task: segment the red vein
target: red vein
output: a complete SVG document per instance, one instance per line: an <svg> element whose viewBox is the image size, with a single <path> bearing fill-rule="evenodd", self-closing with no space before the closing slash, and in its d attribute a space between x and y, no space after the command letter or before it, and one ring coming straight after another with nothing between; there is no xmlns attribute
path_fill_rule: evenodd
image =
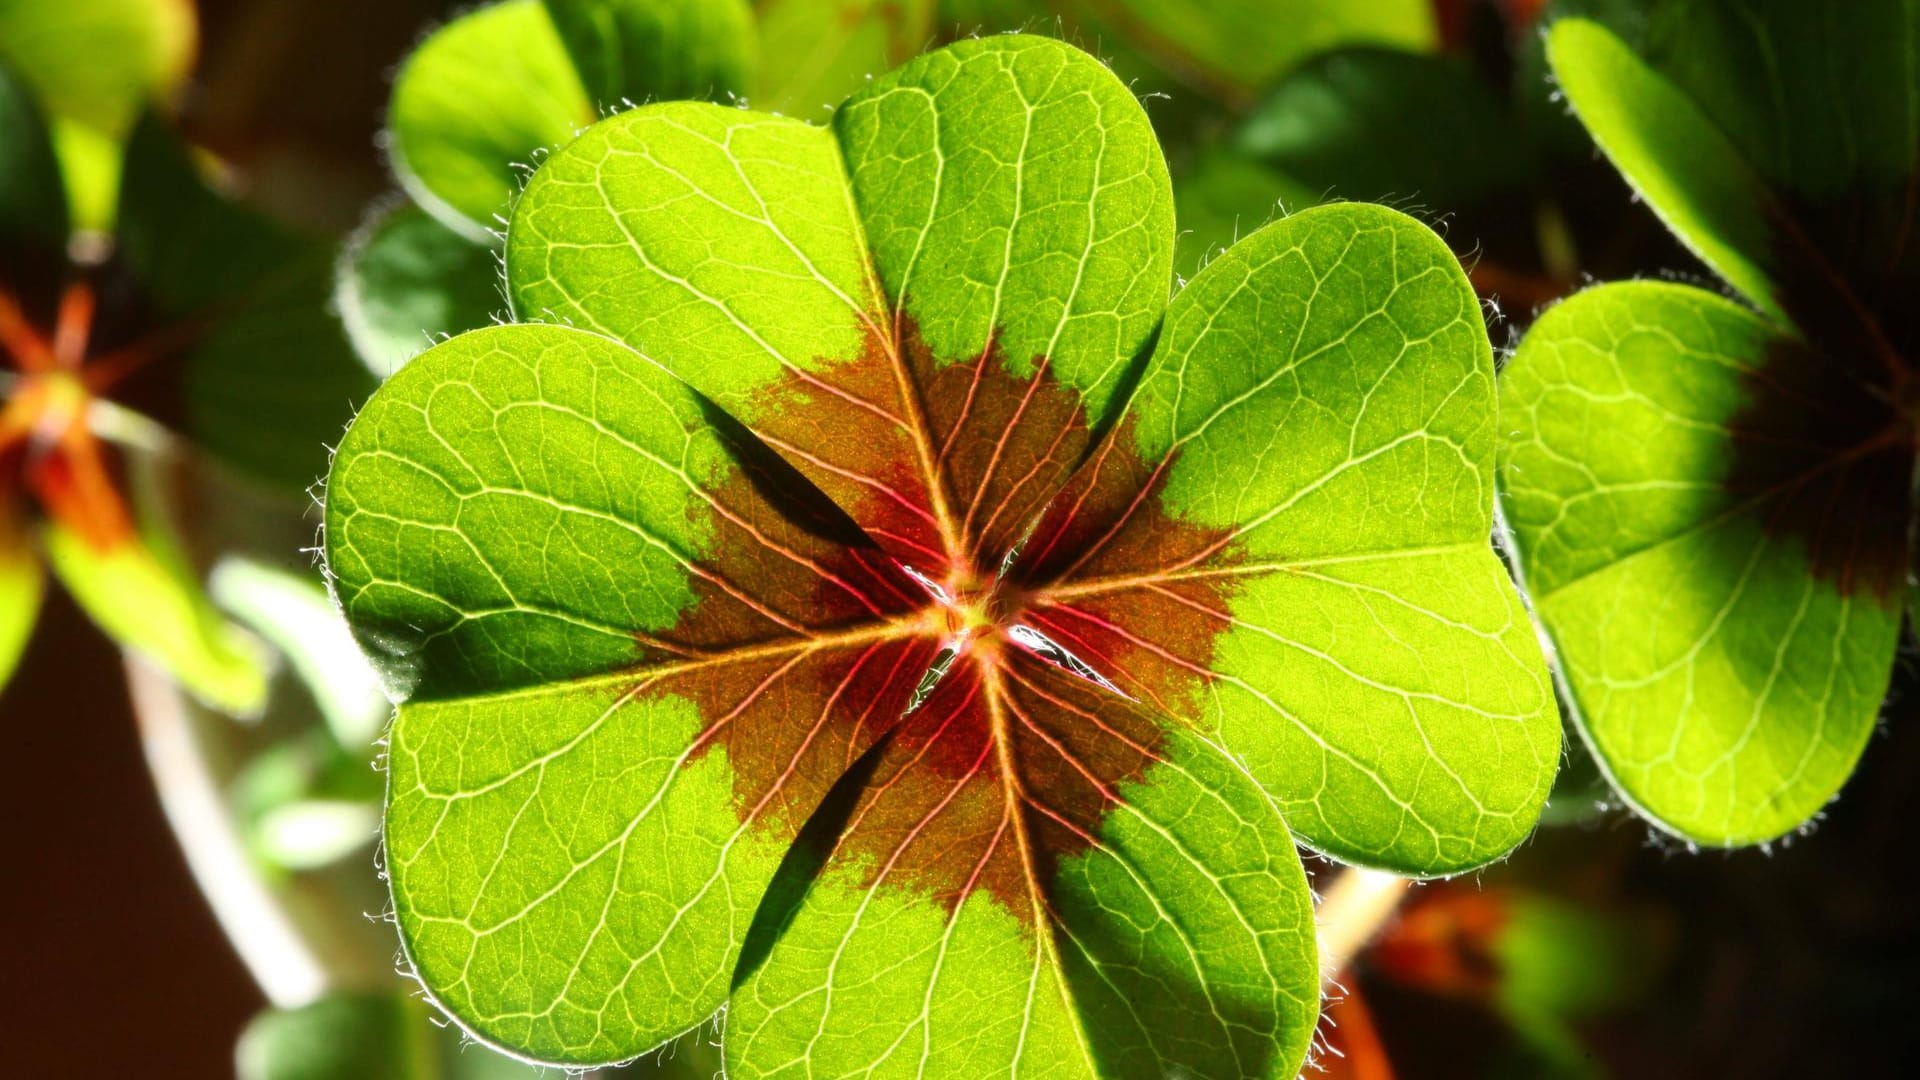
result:
<svg viewBox="0 0 1920 1080"><path fill-rule="evenodd" d="M1048 692L1039 685L1009 668L1008 675L1021 686L1055 707L1087 721L1092 725L1147 759L1155 761L1162 760L1157 753L1109 725L1094 712L1082 708ZM1010 707L1026 726L1056 750L1113 801L1119 801L1117 796L1109 791L1106 784L1085 767L1079 760L1040 727L1037 721L1010 703Z"/></svg>

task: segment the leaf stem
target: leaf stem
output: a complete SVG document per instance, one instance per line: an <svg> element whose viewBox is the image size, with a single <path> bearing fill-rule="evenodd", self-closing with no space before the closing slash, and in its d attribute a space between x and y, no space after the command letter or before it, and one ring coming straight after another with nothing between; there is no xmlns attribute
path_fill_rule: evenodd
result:
<svg viewBox="0 0 1920 1080"><path fill-rule="evenodd" d="M1322 979L1323 983L1333 982L1346 970L1354 958L1391 919L1412 883L1411 879L1382 871L1355 866L1344 869L1323 895L1316 912Z"/></svg>
<svg viewBox="0 0 1920 1080"><path fill-rule="evenodd" d="M161 672L129 654L125 668L144 756L167 820L198 886L254 980L273 1004L286 1009L315 1001L329 988L326 966L257 870L202 746L183 694Z"/></svg>

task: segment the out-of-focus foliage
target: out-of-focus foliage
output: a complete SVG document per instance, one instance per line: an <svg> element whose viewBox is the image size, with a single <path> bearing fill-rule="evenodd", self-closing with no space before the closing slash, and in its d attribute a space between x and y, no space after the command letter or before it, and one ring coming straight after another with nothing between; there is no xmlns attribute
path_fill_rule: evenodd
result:
<svg viewBox="0 0 1920 1080"><path fill-rule="evenodd" d="M43 103L51 120L53 141L64 165L76 223L83 229L108 228L117 186L119 145L145 109L169 106L187 78L195 53L197 27L191 0L0 0L0 62L10 64Z"/></svg>

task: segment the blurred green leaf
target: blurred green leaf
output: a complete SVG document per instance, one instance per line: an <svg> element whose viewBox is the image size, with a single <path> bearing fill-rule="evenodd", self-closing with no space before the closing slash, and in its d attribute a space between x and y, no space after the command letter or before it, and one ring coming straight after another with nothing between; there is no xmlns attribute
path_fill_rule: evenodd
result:
<svg viewBox="0 0 1920 1080"><path fill-rule="evenodd" d="M355 350L376 376L384 379L440 337L491 324L495 312L505 311L497 253L490 247L478 245L414 205L402 204L379 208L345 248L337 270L335 300Z"/></svg>
<svg viewBox="0 0 1920 1080"><path fill-rule="evenodd" d="M560 1070L539 1068L464 1042L458 1030L440 1025L430 1006L408 993L362 993L342 992L295 1010L267 1010L255 1017L241 1037L236 1052L237 1080L530 1080L535 1077L559 1078ZM702 1027L618 1070L620 1080L715 1080L721 1074L715 1035Z"/></svg>
<svg viewBox="0 0 1920 1080"><path fill-rule="evenodd" d="M0 59L10 63L46 105L64 169L77 225L100 230L110 226L119 164L118 146L144 108L166 104L184 81L193 61L197 40L196 12L186 0L0 0Z"/></svg>
<svg viewBox="0 0 1920 1080"><path fill-rule="evenodd" d="M1766 196L1755 174L1727 135L1691 100L1602 25L1578 18L1557 22L1549 38L1549 56L1562 89L1597 142L1667 225L1725 280L1772 317L1783 317L1764 264L1772 230L1766 218Z"/></svg>
<svg viewBox="0 0 1920 1080"><path fill-rule="evenodd" d="M753 19L746 0L545 0L545 5L574 64L589 99L607 109L623 102L687 98L716 99L742 91L748 84L753 58ZM816 27L816 32L830 32L830 28Z"/></svg>
<svg viewBox="0 0 1920 1080"><path fill-rule="evenodd" d="M140 533L105 547L58 524L49 524L44 531L48 562L66 590L110 638L162 668L197 698L225 713L242 715L257 713L265 704L267 658L259 644L220 617L189 571L157 514L143 513Z"/></svg>
<svg viewBox="0 0 1920 1080"><path fill-rule="evenodd" d="M1281 79L1248 116L1230 141L1235 150L1331 197L1371 201L1408 199L1438 211L1456 209L1493 196L1523 192L1534 180L1534 163L1526 142L1515 139L1502 102L1475 74L1456 59L1374 47L1355 47L1317 56Z"/></svg>
<svg viewBox="0 0 1920 1080"><path fill-rule="evenodd" d="M182 144L151 117L130 136L117 239L117 254L140 286L156 320L183 333L187 422L197 444L255 477L297 492L325 471L328 444L336 440L353 408L373 387L373 379L357 359L337 318L329 312L334 260L327 245L293 233L215 193Z"/></svg>
<svg viewBox="0 0 1920 1080"><path fill-rule="evenodd" d="M1066 0L1056 6L1097 39L1115 35L1185 81L1229 101L1248 98L1309 57L1336 47L1365 44L1426 51L1438 43L1432 0L1234 0Z"/></svg>
<svg viewBox="0 0 1920 1080"><path fill-rule="evenodd" d="M934 27L935 0L764 0L758 5L760 28L759 63L752 96L754 107L818 120L855 90L870 76L882 74L930 45Z"/></svg>
<svg viewBox="0 0 1920 1080"><path fill-rule="evenodd" d="M396 81L387 119L393 168L409 195L448 226L478 242L489 242L517 187L516 169L530 167L538 153L559 146L623 100L715 96L742 90L751 51L750 24L740 0L509 0L460 16L432 34L406 62Z"/></svg>
<svg viewBox="0 0 1920 1080"><path fill-rule="evenodd" d="M1181 169L1175 191L1179 235L1176 245L1175 269L1181 274L1191 274L1204 263L1273 218L1320 202L1323 193L1297 184L1287 176L1228 147L1214 147L1203 152Z"/></svg>
<svg viewBox="0 0 1920 1080"><path fill-rule="evenodd" d="M60 171L43 115L28 87L12 71L9 63L0 57L0 285L10 285L23 268L20 261L33 253L64 253L70 223Z"/></svg>
<svg viewBox="0 0 1920 1080"><path fill-rule="evenodd" d="M253 836L257 851L277 865L293 870L309 870L323 867L372 844L379 832L380 805L377 800L357 801L317 799L293 801L266 811L254 825Z"/></svg>
<svg viewBox="0 0 1920 1080"><path fill-rule="evenodd" d="M264 1011L250 1022L236 1047L236 1070L239 1080L436 1080L440 1075L433 1028L429 1027L427 1007L401 994L335 994L300 1009Z"/></svg>
<svg viewBox="0 0 1920 1080"><path fill-rule="evenodd" d="M229 557L216 566L209 583L214 600L282 653L321 708L331 734L342 748L357 755L372 746L391 709L380 690L374 673L352 639L346 625L315 576L296 575L250 559Z"/></svg>
<svg viewBox="0 0 1920 1080"><path fill-rule="evenodd" d="M44 573L29 531L5 492L0 492L0 688L4 688L16 667L35 625L44 589Z"/></svg>
<svg viewBox="0 0 1920 1080"><path fill-rule="evenodd" d="M1243 216L1280 197L1291 211L1329 199L1394 202L1444 214L1466 214L1477 222L1502 216L1531 220L1530 192L1537 173L1530 145L1515 129L1502 101L1471 71L1455 59L1371 46L1340 49L1315 57L1280 79L1219 149L1208 152L1181 178L1185 243L1181 265L1232 240L1222 224L1249 225ZM1210 207L1238 210L1230 216Z"/></svg>
<svg viewBox="0 0 1920 1080"><path fill-rule="evenodd" d="M448 226L477 242L489 242L517 186L515 168L531 166L535 152L562 144L595 119L597 112L541 0L507 0L458 17L429 36L408 59L397 77L387 117L393 169L409 195Z"/></svg>

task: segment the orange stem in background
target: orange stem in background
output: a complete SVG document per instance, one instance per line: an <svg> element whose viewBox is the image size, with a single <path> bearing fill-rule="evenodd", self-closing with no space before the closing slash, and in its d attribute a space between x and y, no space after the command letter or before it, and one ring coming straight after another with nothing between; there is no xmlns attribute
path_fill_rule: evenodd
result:
<svg viewBox="0 0 1920 1080"><path fill-rule="evenodd" d="M126 346L88 360L82 369L81 376L86 388L93 394L100 395L154 361L165 357L191 343L201 332L201 326L193 322L181 322L155 331Z"/></svg>
<svg viewBox="0 0 1920 1080"><path fill-rule="evenodd" d="M68 286L62 293L57 314L52 345L52 354L57 365L65 370L74 371L80 368L85 358L96 305L96 297L91 286L83 282L77 282Z"/></svg>
<svg viewBox="0 0 1920 1080"><path fill-rule="evenodd" d="M1394 1074L1390 1058L1369 1007L1356 990L1349 990L1346 995L1328 1003L1325 1013L1332 1026L1327 1041L1339 1056L1337 1061L1321 1060L1328 1075L1345 1080L1393 1080Z"/></svg>
<svg viewBox="0 0 1920 1080"><path fill-rule="evenodd" d="M53 366L54 354L52 347L28 321L15 298L4 289L0 287L0 349L8 354L17 370L28 372L44 371Z"/></svg>

